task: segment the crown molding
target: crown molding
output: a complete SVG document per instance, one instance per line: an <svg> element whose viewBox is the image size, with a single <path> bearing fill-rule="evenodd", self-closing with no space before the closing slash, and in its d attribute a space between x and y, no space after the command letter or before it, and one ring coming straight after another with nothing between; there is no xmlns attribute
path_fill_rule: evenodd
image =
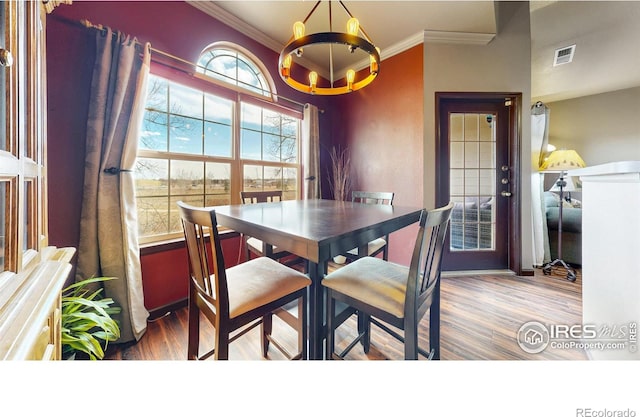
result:
<svg viewBox="0 0 640 417"><path fill-rule="evenodd" d="M216 19L277 53L280 53L284 45L263 33L244 21L220 7L213 2L209 1L187 0L186 3ZM309 60L302 57L298 61L308 68L314 70L324 78L328 78L328 73Z"/></svg>
<svg viewBox="0 0 640 417"><path fill-rule="evenodd" d="M222 8L211 1L205 1L189 0L185 2L198 9L240 32L250 38L275 51L279 51L283 45L250 25Z"/></svg>
<svg viewBox="0 0 640 417"><path fill-rule="evenodd" d="M457 32L438 31L424 30L424 42L429 43L442 43L457 44L480 45L486 45L494 39L495 34L489 33L479 33Z"/></svg>

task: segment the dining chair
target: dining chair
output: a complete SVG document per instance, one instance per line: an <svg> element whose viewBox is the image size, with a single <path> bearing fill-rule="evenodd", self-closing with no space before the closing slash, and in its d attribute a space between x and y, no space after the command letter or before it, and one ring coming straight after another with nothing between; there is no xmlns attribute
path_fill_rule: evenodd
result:
<svg viewBox="0 0 640 417"><path fill-rule="evenodd" d="M271 343L289 359L307 359L307 288L311 282L305 275L268 257L257 258L226 269L217 228L216 212L213 208L194 207L178 201L188 255L190 272L188 310L188 360L206 359L212 356L216 359L228 359L229 344L260 324L262 355L266 358ZM273 313L277 315L298 331L298 353L290 354L284 346L271 336ZM199 355L200 321L200 311L216 329L213 349L203 354ZM297 300L298 318L282 307Z"/></svg>
<svg viewBox="0 0 640 417"><path fill-rule="evenodd" d="M352 202L370 204L393 205L394 193L392 192L381 192L359 191L352 191ZM388 246L389 236L388 234L383 237L380 237L368 243L367 256L376 256L382 252L382 259L388 260ZM344 256L348 259L352 261L358 258L358 248L354 248L346 253Z"/></svg>
<svg viewBox="0 0 640 417"><path fill-rule="evenodd" d="M246 260L251 259L252 252L256 256L265 256L277 260L292 254L282 250L259 239L247 236L243 236ZM283 194L282 190L276 190L274 191L241 191L240 193L242 204L249 204L278 201L282 201Z"/></svg>
<svg viewBox="0 0 640 417"><path fill-rule="evenodd" d="M327 310L327 327L326 350L328 359L343 359L358 342L362 343L365 353L369 352L371 327L372 323L404 344L404 359L418 359L418 353L430 359L434 353L433 348L429 351L418 347L418 328L420 320L431 307L435 292L439 290L441 264L444 242L451 214L453 202L443 207L431 210L422 209L417 236L409 268L374 257L363 257L327 275L321 283L326 288ZM348 318L343 314L336 316L336 302L343 303L351 307L350 313L358 313L358 336L340 353L335 353L335 330ZM402 334L390 325L404 332Z"/></svg>

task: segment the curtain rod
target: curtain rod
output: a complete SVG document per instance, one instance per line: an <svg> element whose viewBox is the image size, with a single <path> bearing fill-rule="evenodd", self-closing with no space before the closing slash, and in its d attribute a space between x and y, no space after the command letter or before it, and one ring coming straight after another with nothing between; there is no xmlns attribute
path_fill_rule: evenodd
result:
<svg viewBox="0 0 640 417"><path fill-rule="evenodd" d="M95 24L86 19L79 20L79 21L55 15L51 15L47 17L52 17L60 21L68 24L79 25L85 28L91 28L105 32L107 30L102 24ZM195 67L201 66L197 64L153 47L149 46L151 52L162 55L175 61ZM302 103L278 94L271 93L271 95L302 107L306 107L306 103ZM168 66L174 69L186 72L184 68L173 66L161 61L155 60L159 64ZM262 97L256 94L254 97L258 99L272 103L272 101L266 100ZM324 109L318 109L319 113L324 113ZM141 43L136 40L137 45L142 45ZM229 88L225 83L224 87ZM247 93L243 89L242 93Z"/></svg>

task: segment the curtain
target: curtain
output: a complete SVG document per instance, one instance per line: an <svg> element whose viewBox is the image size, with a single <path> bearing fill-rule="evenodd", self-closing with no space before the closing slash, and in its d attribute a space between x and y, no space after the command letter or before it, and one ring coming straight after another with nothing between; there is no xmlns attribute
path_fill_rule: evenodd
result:
<svg viewBox="0 0 640 417"><path fill-rule="evenodd" d="M545 156L548 143L548 128L550 109L541 102L536 102L531 109L532 118L531 122L532 160L533 169L532 176L532 218L534 244L533 247L533 257L535 266L541 266L550 261L550 254L546 216L544 201L544 173L539 172L539 167L541 166Z"/></svg>
<svg viewBox="0 0 640 417"><path fill-rule="evenodd" d="M107 29L91 29L96 31L96 58L94 66L87 124L83 200L80 229L76 281L95 276L106 276L118 278L104 283L104 294L112 298L122 310L116 317L120 325L121 336L117 344L139 339L146 330L148 313L144 305L141 270L137 234L137 213L135 201L133 171L137 151L138 135L142 122L150 57L150 45L141 46L135 38Z"/></svg>
<svg viewBox="0 0 640 417"><path fill-rule="evenodd" d="M319 141L319 127L318 114L319 112L317 107L307 103L304 107L303 115L302 128L303 161L304 175L304 182L303 199L317 199L321 198L320 174L320 163L319 156L320 152Z"/></svg>

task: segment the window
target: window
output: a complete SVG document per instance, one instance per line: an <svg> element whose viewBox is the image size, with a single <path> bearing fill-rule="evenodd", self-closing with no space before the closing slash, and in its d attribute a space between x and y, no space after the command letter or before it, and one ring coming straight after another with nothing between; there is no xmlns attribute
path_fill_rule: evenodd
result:
<svg viewBox="0 0 640 417"><path fill-rule="evenodd" d="M0 6L0 25L2 29L0 37L0 48L13 59L5 59L0 69L0 138L0 282L7 276L24 271L48 243L47 231L45 150L44 145L46 126L46 87L43 76L45 34L43 29L40 2L19 2L1 1Z"/></svg>
<svg viewBox="0 0 640 417"><path fill-rule="evenodd" d="M227 94L219 88L209 88L199 83L197 89L191 84L150 75L142 130L140 135L136 172L136 185L140 242L152 242L181 236L182 230L176 203L180 200L198 206L213 206L239 203L240 190L283 190L283 199L298 199L300 168L299 159L299 118L280 110L271 103L240 94ZM236 51L231 60L229 49L219 52L214 49L205 51L199 62L218 68L214 74L224 70L224 79L232 79L252 93L269 86L266 77L250 59ZM216 65L218 58L223 65Z"/></svg>

